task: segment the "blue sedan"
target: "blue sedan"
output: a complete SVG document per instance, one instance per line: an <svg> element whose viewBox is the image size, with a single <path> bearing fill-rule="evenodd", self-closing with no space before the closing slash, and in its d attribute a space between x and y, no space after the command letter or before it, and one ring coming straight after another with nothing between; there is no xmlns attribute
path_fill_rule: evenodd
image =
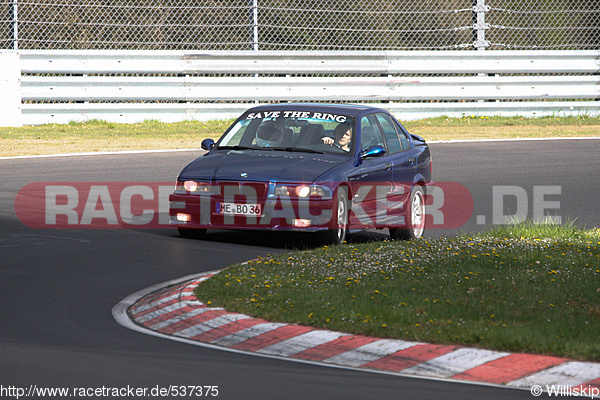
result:
<svg viewBox="0 0 600 400"><path fill-rule="evenodd" d="M319 104L284 104L264 105L251 108L236 120L216 142L206 138L200 146L209 152L190 163L179 174L174 192L169 198L171 224L185 237L198 237L213 229L289 230L317 232L326 243L337 244L344 242L350 233L368 229L388 229L392 239L421 238L425 225L425 193L431 182L432 165L429 147L422 138L411 134L386 110L367 106Z"/></svg>

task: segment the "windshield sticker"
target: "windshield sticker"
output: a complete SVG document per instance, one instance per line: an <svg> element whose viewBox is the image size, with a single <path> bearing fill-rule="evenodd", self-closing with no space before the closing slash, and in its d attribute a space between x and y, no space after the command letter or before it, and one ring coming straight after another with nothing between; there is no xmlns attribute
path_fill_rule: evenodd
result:
<svg viewBox="0 0 600 400"><path fill-rule="evenodd" d="M341 123L345 122L348 118L345 116L319 112L301 111L264 111L266 112L250 113L246 116L246 119L279 118L277 117L292 118L296 118L319 119L329 121L333 121Z"/></svg>

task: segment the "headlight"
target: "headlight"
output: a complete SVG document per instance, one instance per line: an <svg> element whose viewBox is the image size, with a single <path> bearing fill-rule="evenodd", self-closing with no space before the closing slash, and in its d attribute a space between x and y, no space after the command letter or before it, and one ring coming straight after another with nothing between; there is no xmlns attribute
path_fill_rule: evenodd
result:
<svg viewBox="0 0 600 400"><path fill-rule="evenodd" d="M198 187L198 183L194 181L185 181L184 183L184 187L188 192L192 192L196 191L197 187Z"/></svg>
<svg viewBox="0 0 600 400"><path fill-rule="evenodd" d="M209 182L204 182L188 180L183 182L179 182L176 189L180 190L184 190L190 193L212 193L212 187Z"/></svg>
<svg viewBox="0 0 600 400"><path fill-rule="evenodd" d="M274 195L279 196L290 196L291 192L290 188L289 186L281 185L280 186L276 186L274 190Z"/></svg>
<svg viewBox="0 0 600 400"><path fill-rule="evenodd" d="M279 185L275 187L274 194L277 196L289 196L305 198L308 197L329 197L330 190L326 187L321 186L317 185Z"/></svg>
<svg viewBox="0 0 600 400"><path fill-rule="evenodd" d="M298 196L301 197L308 197L311 192L311 190L309 186L301 185L302 186L297 186L295 191Z"/></svg>

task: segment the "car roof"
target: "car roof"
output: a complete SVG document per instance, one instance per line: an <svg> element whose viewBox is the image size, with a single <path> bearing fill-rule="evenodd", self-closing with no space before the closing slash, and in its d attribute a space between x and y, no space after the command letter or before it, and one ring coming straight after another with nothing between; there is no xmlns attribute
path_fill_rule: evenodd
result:
<svg viewBox="0 0 600 400"><path fill-rule="evenodd" d="M378 111L387 112L383 109L364 105L346 104L311 103L278 103L274 104L265 104L254 107L248 110L248 112L255 112L277 110L299 111L310 110L314 110L331 113L353 116L357 116L361 114Z"/></svg>

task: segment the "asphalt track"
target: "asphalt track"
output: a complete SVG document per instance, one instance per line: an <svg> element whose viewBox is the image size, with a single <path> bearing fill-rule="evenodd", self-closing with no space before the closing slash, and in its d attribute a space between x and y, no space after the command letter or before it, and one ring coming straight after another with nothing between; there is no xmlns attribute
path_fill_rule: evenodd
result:
<svg viewBox="0 0 600 400"><path fill-rule="evenodd" d="M172 385L218 386L218 398L229 399L440 399L481 399L532 398L526 391L390 376L261 358L198 347L141 334L118 325L110 314L113 306L130 294L157 283L216 269L261 255L284 251L295 238L284 235L223 232L211 233L206 240L183 240L170 230L34 230L23 225L15 216L14 202L17 192L28 183L42 181L172 181L182 166L196 156L195 152L159 153L0 160L0 328L0 390L11 387L64 388L166 388ZM472 218L460 230L476 231L490 226L493 212L493 186L521 187L529 198L528 213L533 214L533 192L535 187L560 187L560 195L550 195L547 200L560 201L560 207L550 210L565 220L574 220L581 226L600 227L600 139L432 144L435 180L459 182L468 188L474 199L475 208ZM358 235L354 240L380 240L386 236L377 232ZM431 237L454 234L455 230L428 231ZM505 214L511 214L513 206L507 199ZM4 391L0 397L9 398L10 392Z"/></svg>

